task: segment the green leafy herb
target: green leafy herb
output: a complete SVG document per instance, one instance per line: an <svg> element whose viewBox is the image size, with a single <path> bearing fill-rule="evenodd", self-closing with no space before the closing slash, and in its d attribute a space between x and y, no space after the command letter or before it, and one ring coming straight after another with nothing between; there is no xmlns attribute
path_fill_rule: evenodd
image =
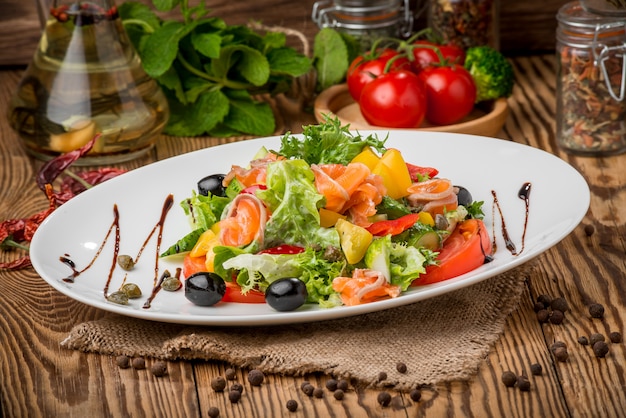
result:
<svg viewBox="0 0 626 418"><path fill-rule="evenodd" d="M268 103L257 99L258 94L277 94L288 90L294 78L307 74L313 68L311 60L286 44L286 34L277 32L260 33L245 26L226 24L222 19L210 16L204 0L191 7L186 0L153 0L152 4L157 11L168 12L178 7L183 21L162 19L146 5L131 1L122 4L119 10L130 39L141 57L143 67L147 74L158 82L168 99L171 115L164 133L180 136L197 136L206 134L221 137L241 135L269 135L274 133L276 124L272 110Z"/></svg>

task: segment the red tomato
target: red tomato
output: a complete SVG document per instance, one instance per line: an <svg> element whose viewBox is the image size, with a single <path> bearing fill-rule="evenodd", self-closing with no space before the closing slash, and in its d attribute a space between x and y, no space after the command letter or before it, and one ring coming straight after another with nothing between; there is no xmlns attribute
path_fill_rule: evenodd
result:
<svg viewBox="0 0 626 418"><path fill-rule="evenodd" d="M418 76L423 82L427 100L427 104L426 119L433 124L442 125L447 125L457 123L471 112L474 106L476 95L476 85L470 73L460 65L455 65L451 66L431 66L421 71Z"/></svg>
<svg viewBox="0 0 626 418"><path fill-rule="evenodd" d="M396 235L401 233L415 224L419 219L420 214L414 213L416 214L408 214L394 220L387 220L375 222L373 224L366 228L371 234L377 236Z"/></svg>
<svg viewBox="0 0 626 418"><path fill-rule="evenodd" d="M446 240L442 249L439 253L437 257L439 264L435 266L428 266L425 273L420 275L419 278L413 281L412 285L422 285L434 283L453 278L473 270L484 264L492 252L492 243L487 230L482 220L470 219L459 224L453 232Z"/></svg>
<svg viewBox="0 0 626 418"><path fill-rule="evenodd" d="M439 173L438 169L431 167L424 167L415 165L408 163L406 163L412 181L415 182L422 181L423 177L427 177L431 179L435 177Z"/></svg>
<svg viewBox="0 0 626 418"><path fill-rule="evenodd" d="M437 49L441 52L442 57L449 63L463 65L465 60L465 51L460 47L453 44L449 44L443 45L424 40L419 40L413 43L412 50L414 60L411 61L411 65L414 71L419 72L432 64L436 64L441 62L438 54Z"/></svg>
<svg viewBox="0 0 626 418"><path fill-rule="evenodd" d="M265 295L263 292L256 290L252 290L248 291L244 296L241 291L241 287L237 283L233 282L225 282L226 286L226 291L222 299L223 302L250 303L265 303Z"/></svg>
<svg viewBox="0 0 626 418"><path fill-rule="evenodd" d="M363 89L359 103L360 110L366 120L372 125L395 128L415 128L420 126L424 119L426 111L426 98L423 86L417 75L409 71L401 70L387 73L380 76L366 85Z"/></svg>
<svg viewBox="0 0 626 418"><path fill-rule="evenodd" d="M364 86L373 80L378 76L384 74L387 63L392 59L400 54L392 49L385 49L377 55L370 56L368 55L360 55L352 61L347 72L346 79L349 91L353 99L358 102ZM407 57L398 57L391 63L389 71L393 71L403 69L410 69L410 64Z"/></svg>

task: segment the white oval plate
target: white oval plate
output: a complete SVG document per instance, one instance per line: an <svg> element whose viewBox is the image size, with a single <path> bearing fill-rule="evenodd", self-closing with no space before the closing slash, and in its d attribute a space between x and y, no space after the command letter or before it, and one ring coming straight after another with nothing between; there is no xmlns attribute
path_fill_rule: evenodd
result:
<svg viewBox="0 0 626 418"><path fill-rule="evenodd" d="M306 322L333 319L372 312L417 302L474 284L519 266L558 243L578 225L588 210L591 195L587 183L575 169L552 154L527 146L504 140L459 134L394 130L377 132L381 139L390 134L386 146L400 149L407 163L438 168L441 176L469 189L475 200L484 201L485 222L491 233L495 231L497 248L493 261L467 274L436 284L413 288L396 298L351 307L343 306L325 310L308 304L293 312L277 312L265 304L219 303L211 307L195 306L185 298L183 291L158 293L149 309L142 308L154 283L156 256L156 236L151 239L134 270L128 273L127 281L139 284L145 296L123 306L106 301L103 290L111 269L114 240L110 239L92 267L77 277L73 284L62 281L73 272L60 258L66 256L74 262L78 271L90 263L114 219L113 208L117 204L120 216L120 253L135 256L159 220L166 197L173 193L175 203L165 221L161 252L191 230L188 221L178 203L190 195L198 180L209 174L226 173L233 164L245 166L262 146L276 150L280 148L280 137L263 138L218 146L178 156L148 165L113 179L79 195L60 207L41 224L32 240L30 254L34 268L46 282L62 293L82 303L123 315L157 321L201 325L263 325ZM526 181L532 184L524 252L516 256L506 249L503 238L500 216L492 211L494 191L502 211L510 239L521 249L526 210L524 201L518 197L519 190ZM113 273L110 289L118 289L126 273L117 267ZM159 260L159 272L167 269L171 272L182 265L181 260L173 261ZM361 131L362 136L377 131Z"/></svg>

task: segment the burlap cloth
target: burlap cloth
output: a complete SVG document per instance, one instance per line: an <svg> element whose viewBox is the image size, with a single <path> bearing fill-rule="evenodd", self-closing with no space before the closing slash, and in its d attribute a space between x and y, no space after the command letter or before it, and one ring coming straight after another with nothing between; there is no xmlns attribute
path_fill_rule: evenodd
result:
<svg viewBox="0 0 626 418"><path fill-rule="evenodd" d="M75 326L61 345L66 348L111 355L143 356L169 360L217 360L241 367L256 367L267 373L278 373L295 376L311 372L322 372L340 378L351 378L366 386L389 386L401 390L455 380L467 380L476 372L480 364L503 331L506 317L516 308L523 290L528 268L512 271L450 293L403 307L348 318L286 326L238 327L202 327L153 322L114 315ZM395 369L398 362L407 364L407 373L400 373ZM379 372L387 372L388 379L382 382L378 381Z"/></svg>

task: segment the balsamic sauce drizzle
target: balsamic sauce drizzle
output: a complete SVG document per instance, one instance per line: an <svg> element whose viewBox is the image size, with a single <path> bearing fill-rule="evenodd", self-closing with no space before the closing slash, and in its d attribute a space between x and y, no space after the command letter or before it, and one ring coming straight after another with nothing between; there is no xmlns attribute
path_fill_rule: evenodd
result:
<svg viewBox="0 0 626 418"><path fill-rule="evenodd" d="M498 200L496 192L493 190L491 191L493 198L492 212L498 211L500 217L501 223L502 236L505 242L505 246L513 256L518 256L525 250L525 240L527 229L529 216L530 196L532 185L530 182L525 182L518 191L518 198L524 200L525 204L525 216L521 241L521 249L517 251L516 247L509 235L503 213ZM495 236L495 221L493 227L494 228L493 235L493 252L495 253L497 248Z"/></svg>
<svg viewBox="0 0 626 418"><path fill-rule="evenodd" d="M96 253L87 266L80 270L77 269L75 264L68 254L58 257L60 261L72 269L72 274L62 279L64 282L73 283L78 276L92 267L95 262L101 254L112 233L115 229L115 244L111 267L103 291L104 297L107 297L110 284L112 280L114 271L117 265L117 259L119 254L120 242L120 238L119 211L116 203L113 207L114 214L114 218L105 236ZM162 240L164 224L168 213L174 202L172 194L169 194L165 199L159 220L152 229L140 248L134 260L135 265L138 262L147 245L154 235L158 231L156 247L153 286L150 297L143 307L148 309L152 301L158 292L164 279L170 276L169 272L164 272L163 276L159 279L158 275L159 271L159 257ZM127 277L125 274L124 283Z"/></svg>

